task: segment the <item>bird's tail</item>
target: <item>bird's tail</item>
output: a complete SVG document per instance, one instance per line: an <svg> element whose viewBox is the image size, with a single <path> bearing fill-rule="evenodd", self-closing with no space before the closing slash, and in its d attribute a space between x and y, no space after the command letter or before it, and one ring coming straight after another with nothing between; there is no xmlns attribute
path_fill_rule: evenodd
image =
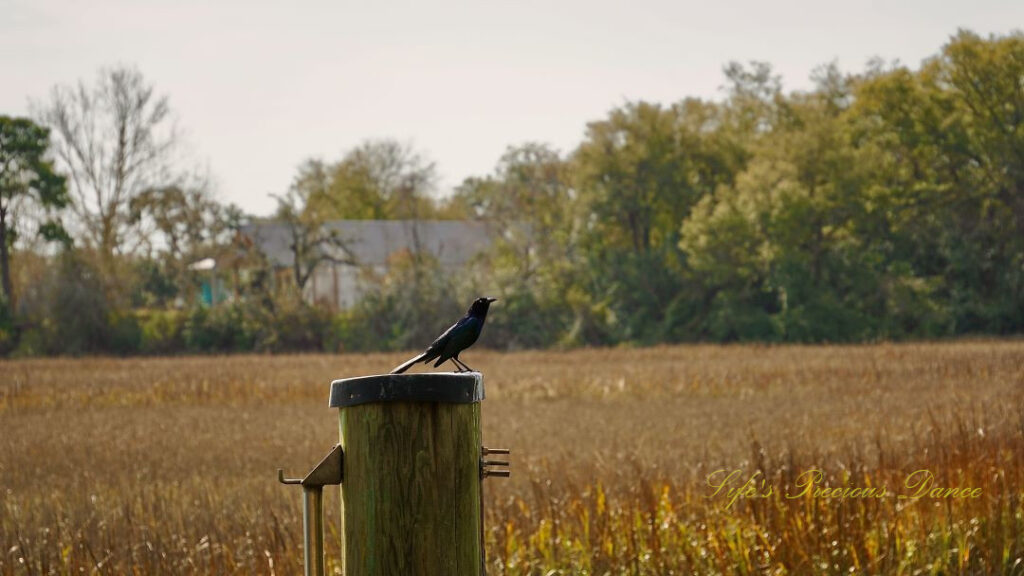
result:
<svg viewBox="0 0 1024 576"><path fill-rule="evenodd" d="M399 374L403 373L416 363L424 360L427 355L426 352L415 357L410 359L404 363L393 369L389 374Z"/></svg>

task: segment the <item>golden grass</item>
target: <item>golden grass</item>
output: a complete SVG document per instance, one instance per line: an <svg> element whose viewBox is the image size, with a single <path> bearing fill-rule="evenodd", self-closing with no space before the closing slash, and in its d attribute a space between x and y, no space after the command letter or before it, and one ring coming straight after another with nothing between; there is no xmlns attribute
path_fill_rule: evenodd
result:
<svg viewBox="0 0 1024 576"><path fill-rule="evenodd" d="M486 444L513 448L513 478L486 480L488 566L490 574L1024 574L1024 341L980 341L959 343L849 346L697 346L502 354L472 350L465 359L486 374L488 398L483 407ZM399 354L332 356L251 356L150 359L55 359L0 362L0 574L301 574L301 525L298 490L276 483L276 467L301 475L337 440L335 413L326 406L329 380L385 371L403 358ZM980 487L982 496L972 499L792 498L800 472L820 468L830 487L885 486L893 494L913 470L931 469L938 485ZM721 468L765 480L774 492L766 498L709 497L708 475ZM329 553L337 557L337 494L328 490Z"/></svg>

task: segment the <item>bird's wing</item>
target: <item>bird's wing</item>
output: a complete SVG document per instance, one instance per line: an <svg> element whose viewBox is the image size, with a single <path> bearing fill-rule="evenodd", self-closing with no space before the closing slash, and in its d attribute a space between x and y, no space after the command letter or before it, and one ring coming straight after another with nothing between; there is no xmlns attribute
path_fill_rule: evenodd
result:
<svg viewBox="0 0 1024 576"><path fill-rule="evenodd" d="M455 330L452 333L445 345L443 355L453 356L472 345L479 336L482 326L482 321L477 317L467 317L465 321Z"/></svg>
<svg viewBox="0 0 1024 576"><path fill-rule="evenodd" d="M444 351L448 343L456 333L473 318L469 316L465 316L450 327L436 339L425 351L423 361L428 362L441 355Z"/></svg>
<svg viewBox="0 0 1024 576"><path fill-rule="evenodd" d="M473 342L479 333L479 319L468 314L451 326L437 338L430 345L423 353L407 361L393 370L391 374L399 374L404 372L413 365L419 362L428 363L433 360L442 357L435 367L447 360Z"/></svg>
<svg viewBox="0 0 1024 576"><path fill-rule="evenodd" d="M470 346L476 339L479 335L482 323L479 318L470 316L466 318L451 330L439 353L437 363L434 364L435 368L449 359L455 357L462 351Z"/></svg>

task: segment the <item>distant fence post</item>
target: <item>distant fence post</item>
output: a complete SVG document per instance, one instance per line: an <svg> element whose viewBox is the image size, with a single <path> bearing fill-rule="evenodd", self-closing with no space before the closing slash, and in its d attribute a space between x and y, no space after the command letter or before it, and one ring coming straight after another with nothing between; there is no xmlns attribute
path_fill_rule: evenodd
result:
<svg viewBox="0 0 1024 576"><path fill-rule="evenodd" d="M344 459L344 479L342 484L343 562L345 576L483 576L480 401L484 398L483 379L479 373L432 373L370 376L333 381L329 406L339 408L339 426Z"/></svg>

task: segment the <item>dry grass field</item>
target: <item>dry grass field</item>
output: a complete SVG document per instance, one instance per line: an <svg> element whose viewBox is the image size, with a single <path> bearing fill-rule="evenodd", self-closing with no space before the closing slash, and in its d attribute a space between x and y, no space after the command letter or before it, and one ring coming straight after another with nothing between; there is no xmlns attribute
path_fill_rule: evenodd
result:
<svg viewBox="0 0 1024 576"><path fill-rule="evenodd" d="M698 346L499 354L472 350L465 358L485 374L488 398L482 406L487 445L513 448L513 478L485 481L488 565L491 575L718 574L1024 574L1024 341L980 341L959 343L814 347ZM0 362L0 574L301 574L300 491L276 483L276 467L301 475L324 454L337 439L336 415L326 404L331 379L386 371L404 356L382 355L252 356L149 359L55 359ZM915 495L904 483L918 469L932 472L935 487L981 489L968 498ZM337 493L330 490L326 500L331 556L337 551ZM802 496L801 473L820 469L827 491ZM752 490L734 499L728 492L753 476ZM883 488L885 497L863 497L867 490Z"/></svg>

